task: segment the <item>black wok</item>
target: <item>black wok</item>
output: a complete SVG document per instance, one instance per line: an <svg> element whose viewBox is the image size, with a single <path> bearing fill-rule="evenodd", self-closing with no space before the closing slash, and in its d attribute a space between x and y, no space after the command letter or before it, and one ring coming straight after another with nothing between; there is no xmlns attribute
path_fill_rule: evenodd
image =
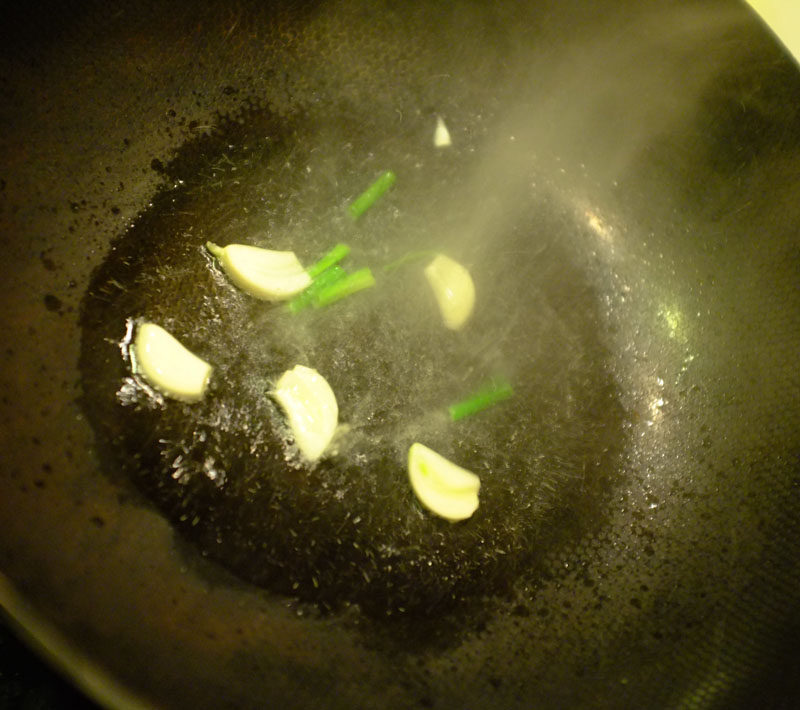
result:
<svg viewBox="0 0 800 710"><path fill-rule="evenodd" d="M33 24L22 9L10 18L2 59L3 394L2 604L39 647L100 700L118 706L278 707L790 707L797 692L798 564L798 169L800 77L795 67L746 7L736 3L323 4L159 8L136 2L50 12ZM385 275L374 293L297 321L232 294L201 255L205 238L254 240L264 233L310 258L341 237L375 267L418 249L442 248L471 265L480 295L474 330L443 341L413 267ZM331 461L310 472L286 462L267 425L257 447L250 433L271 416L246 373L282 368L301 356L316 359L337 383L356 435ZM194 348L216 358L223 376L202 409L138 406L120 394L127 372L119 347L127 316L168 320ZM474 467L485 465L482 504L474 519L455 526L423 514L404 485L402 454L410 441L427 436ZM516 398L457 429L430 418L446 377L470 383L497 366L511 373ZM224 482L196 476L183 488L165 446L201 432L224 463ZM357 226L340 219L342 205L378 171L395 168L399 183ZM436 115L446 118L455 143L447 153L431 145ZM332 479L350 486L340 499L321 493ZM270 348L253 354L252 341L270 333ZM241 453L249 446L266 457L260 467Z"/></svg>

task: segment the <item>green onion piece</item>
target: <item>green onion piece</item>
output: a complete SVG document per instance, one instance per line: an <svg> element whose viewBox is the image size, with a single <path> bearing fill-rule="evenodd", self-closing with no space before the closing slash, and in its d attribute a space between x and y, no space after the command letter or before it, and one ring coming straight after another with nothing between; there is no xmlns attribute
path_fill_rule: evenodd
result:
<svg viewBox="0 0 800 710"><path fill-rule="evenodd" d="M350 247L340 243L333 247L329 252L313 265L307 269L307 272L312 279L314 279L326 270L346 257L350 251Z"/></svg>
<svg viewBox="0 0 800 710"><path fill-rule="evenodd" d="M388 273L407 264L424 259L435 257L439 252L432 250L421 250L408 253L398 259L383 266L383 271Z"/></svg>
<svg viewBox="0 0 800 710"><path fill-rule="evenodd" d="M363 268L341 279L319 291L313 301L314 308L317 308L329 305L343 298L356 292L370 287L375 284L375 280L371 271L369 268Z"/></svg>
<svg viewBox="0 0 800 710"><path fill-rule="evenodd" d="M484 387L476 393L464 400L449 406L448 410L452 421L456 421L481 411L499 402L509 398L513 395L513 388L506 378L501 377L493 379Z"/></svg>
<svg viewBox="0 0 800 710"><path fill-rule="evenodd" d="M396 179L396 175L391 171L386 171L374 182L357 198L348 206L348 210L353 219L357 219L374 204L376 200L388 190L394 183Z"/></svg>
<svg viewBox="0 0 800 710"><path fill-rule="evenodd" d="M310 285L295 297L289 301L288 306L289 310L293 313L297 313L310 305L317 295L326 288L346 277L347 273L342 267L334 264L321 273Z"/></svg>

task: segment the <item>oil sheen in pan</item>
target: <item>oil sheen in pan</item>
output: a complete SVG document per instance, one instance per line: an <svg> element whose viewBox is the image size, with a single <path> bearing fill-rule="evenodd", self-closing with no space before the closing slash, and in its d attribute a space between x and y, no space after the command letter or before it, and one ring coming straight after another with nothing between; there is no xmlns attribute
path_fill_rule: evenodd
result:
<svg viewBox="0 0 800 710"><path fill-rule="evenodd" d="M573 258L577 226L533 193L491 235L470 233L471 205L491 195L474 195L465 176L480 170L481 150L438 153L412 129L390 136L370 121L309 115L277 121L267 110L254 110L187 144L165 170L169 184L117 243L94 276L83 306L82 372L85 408L96 431L108 469L122 470L193 546L245 580L323 610L359 607L371 619L437 617L507 593L520 575L535 575L539 561L576 529L596 524L624 446L623 413L605 349L597 295ZM250 243L294 251L309 264L338 241L351 245L350 266L371 266L377 286L332 306L291 315L282 306L256 301L233 288L203 251L205 241ZM127 379L130 373L115 343L122 339L128 318L159 322L216 369L210 391L201 403L155 402ZM315 367L330 381L339 401L340 421L349 427L332 456L310 468L292 453L281 416L267 392L279 374L299 363ZM422 510L407 483L406 456L412 442L420 441L481 476L480 508L468 521L453 525ZM477 285L476 311L466 328L457 333L444 329L418 260L386 273L381 267L415 251L441 250L470 267ZM445 409L498 372L512 380L516 396L496 408L452 424ZM385 168L397 172L396 186L356 224L345 214L344 205Z"/></svg>

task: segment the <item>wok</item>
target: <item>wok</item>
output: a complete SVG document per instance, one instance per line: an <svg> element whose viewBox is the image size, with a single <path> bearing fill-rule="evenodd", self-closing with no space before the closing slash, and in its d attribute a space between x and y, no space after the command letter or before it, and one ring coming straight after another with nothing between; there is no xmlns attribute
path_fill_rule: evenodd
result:
<svg viewBox="0 0 800 710"><path fill-rule="evenodd" d="M736 3L338 3L183 5L84 3L68 12L46 4L10 13L2 56L3 399L0 562L3 606L39 648L102 702L119 707L737 707L789 707L798 694L798 245L800 86L797 69L746 7ZM205 238L259 240L266 235L310 258L342 236L377 266L419 249L443 249L469 263L479 290L474 329L448 339L437 330L413 263L382 279L373 293L296 321L235 295L201 257ZM285 461L271 434L269 406L246 375L313 355L339 380L356 435L337 457L311 472ZM218 356L225 377L201 410L120 400L127 369L119 348L127 317L166 318L196 350ZM455 526L423 514L403 484L402 447L423 436L484 468L481 505L474 519ZM496 366L512 373L515 399L455 428L433 417L441 381L467 385ZM225 465L223 484L194 474L188 488L176 485L163 444L204 428ZM386 167L398 170L398 184L356 226L341 219L341 207ZM263 467L243 454L259 421L265 437ZM452 151L431 145L436 116L444 116L453 136ZM349 487L338 503L321 493L334 478ZM260 473L273 498L245 492ZM254 356L252 341L275 338Z"/></svg>

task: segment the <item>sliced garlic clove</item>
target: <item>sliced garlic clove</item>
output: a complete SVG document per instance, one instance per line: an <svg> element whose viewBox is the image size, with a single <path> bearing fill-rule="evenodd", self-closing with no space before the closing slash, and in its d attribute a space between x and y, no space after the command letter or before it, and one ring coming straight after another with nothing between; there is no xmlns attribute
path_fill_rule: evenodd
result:
<svg viewBox="0 0 800 710"><path fill-rule="evenodd" d="M334 394L329 384L316 370L298 364L291 370L285 372L277 382L273 395L285 412L297 445L303 456L310 461L317 461L330 443L336 430L338 421L338 405Z"/></svg>
<svg viewBox="0 0 800 710"><path fill-rule="evenodd" d="M463 520L470 517L478 507L478 495L480 487L480 478L471 472L458 466L429 448L419 443L413 443L409 450L408 459L408 473L411 486L421 503L434 513L453 522Z"/></svg>
<svg viewBox="0 0 800 710"><path fill-rule="evenodd" d="M437 116L437 120L434 135L434 147L447 147L452 144L451 137L444 121L441 116Z"/></svg>
<svg viewBox="0 0 800 710"><path fill-rule="evenodd" d="M475 301L475 287L469 271L463 265L442 254L438 254L423 271L434 293L445 324L450 329L457 330L461 328L469 318L473 310Z"/></svg>
<svg viewBox="0 0 800 710"><path fill-rule="evenodd" d="M216 256L224 270L234 284L251 295L264 300L286 300L303 290L311 284L312 279L292 251L276 251L240 244L231 244L223 248L209 241L206 245L210 252Z"/></svg>
<svg viewBox="0 0 800 710"><path fill-rule="evenodd" d="M203 398L213 369L211 365L191 352L166 330L153 323L144 323L138 326L136 335L132 348L134 371L144 377L149 384L164 394L182 401L195 402Z"/></svg>

